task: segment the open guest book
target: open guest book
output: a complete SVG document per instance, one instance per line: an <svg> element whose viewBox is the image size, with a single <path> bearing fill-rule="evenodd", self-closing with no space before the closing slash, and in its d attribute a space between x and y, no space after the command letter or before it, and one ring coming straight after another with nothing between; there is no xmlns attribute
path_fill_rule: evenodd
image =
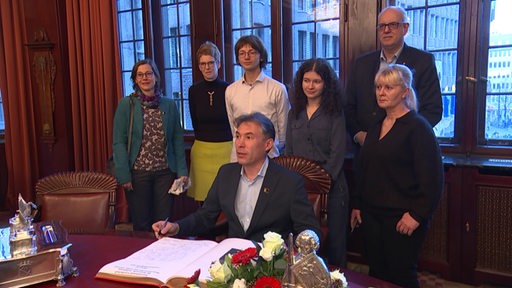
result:
<svg viewBox="0 0 512 288"><path fill-rule="evenodd" d="M165 237L134 253L123 259L112 262L102 267L96 275L96 278L131 283L161 287L183 287L184 279L191 277L196 270L200 269L200 274L199 279L203 284L209 276L209 268L212 263L233 249L242 250L256 245L250 240L235 238L227 238L219 243L209 240L190 240Z"/></svg>

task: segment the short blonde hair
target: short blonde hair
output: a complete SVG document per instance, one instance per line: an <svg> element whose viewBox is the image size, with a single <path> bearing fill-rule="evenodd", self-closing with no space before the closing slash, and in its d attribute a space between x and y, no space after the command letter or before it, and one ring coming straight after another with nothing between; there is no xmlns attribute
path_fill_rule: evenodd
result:
<svg viewBox="0 0 512 288"><path fill-rule="evenodd" d="M391 64L386 67L382 68L375 76L375 84L384 82L393 85L399 85L404 88L408 88L409 90L404 100L405 104L408 109L417 111L417 107L418 105L417 101L416 94L412 85L413 76L411 70L407 66L398 64Z"/></svg>
<svg viewBox="0 0 512 288"><path fill-rule="evenodd" d="M220 62L221 58L221 56L220 52L218 48L214 43L210 41L205 41L199 48L196 53L196 57L199 62L200 57L204 55L211 56L218 62Z"/></svg>

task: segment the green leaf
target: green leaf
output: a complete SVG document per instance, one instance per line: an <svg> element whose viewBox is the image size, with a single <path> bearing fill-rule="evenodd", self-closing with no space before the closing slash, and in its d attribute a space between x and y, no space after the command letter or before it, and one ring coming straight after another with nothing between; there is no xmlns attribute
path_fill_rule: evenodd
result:
<svg viewBox="0 0 512 288"><path fill-rule="evenodd" d="M282 269L282 270L286 269L287 265L287 262L283 259L279 259L274 262L274 268L277 269Z"/></svg>

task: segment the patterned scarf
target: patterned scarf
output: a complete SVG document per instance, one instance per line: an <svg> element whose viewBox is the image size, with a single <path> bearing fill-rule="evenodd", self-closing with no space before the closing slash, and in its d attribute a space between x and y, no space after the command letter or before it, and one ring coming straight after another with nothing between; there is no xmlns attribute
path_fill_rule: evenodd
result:
<svg viewBox="0 0 512 288"><path fill-rule="evenodd" d="M137 92L136 95L140 100L142 104L143 105L151 108L155 108L159 106L161 100L162 94L160 90L156 89L155 88L155 93L153 96L149 96L144 94L140 91Z"/></svg>

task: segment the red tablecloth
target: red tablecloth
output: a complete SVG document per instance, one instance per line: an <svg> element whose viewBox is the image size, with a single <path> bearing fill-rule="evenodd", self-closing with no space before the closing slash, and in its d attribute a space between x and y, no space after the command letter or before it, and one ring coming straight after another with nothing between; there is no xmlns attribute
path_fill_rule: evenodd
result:
<svg viewBox="0 0 512 288"><path fill-rule="evenodd" d="M130 287L139 288L144 286L116 282L94 278L99 269L106 264L126 257L155 241L155 238L143 237L145 238L111 235L76 235L69 235L68 239L72 246L68 249L72 259L79 270L80 275L77 277L67 277L65 287L90 288L117 287ZM350 288L366 287L393 288L397 286L378 279L372 278L367 275L346 269L342 269L349 283ZM48 282L38 284L31 287L55 287L56 281L48 281Z"/></svg>

